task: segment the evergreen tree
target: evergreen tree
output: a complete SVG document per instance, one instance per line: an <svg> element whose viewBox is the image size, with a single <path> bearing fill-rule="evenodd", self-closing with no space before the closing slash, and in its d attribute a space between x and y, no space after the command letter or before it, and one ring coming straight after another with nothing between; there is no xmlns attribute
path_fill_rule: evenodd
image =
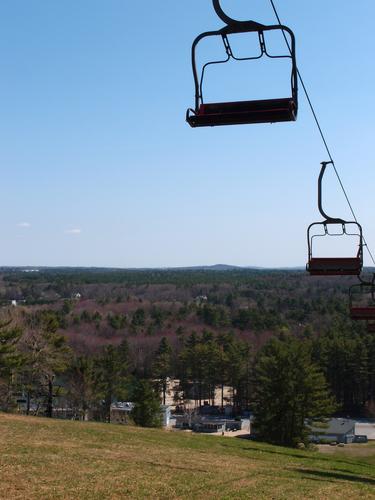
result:
<svg viewBox="0 0 375 500"><path fill-rule="evenodd" d="M117 399L123 400L127 395L128 359L128 346L125 340L117 347L110 345L105 347L102 353L97 359L95 365L95 387L98 397L103 400L103 409L104 417L109 423L110 419L110 408L113 401Z"/></svg>
<svg viewBox="0 0 375 500"><path fill-rule="evenodd" d="M133 328L133 329L137 330L138 327L143 327L145 324L146 315L144 309L140 308L138 308L134 313L132 318L131 325Z"/></svg>
<svg viewBox="0 0 375 500"><path fill-rule="evenodd" d="M198 337L194 330L186 340L178 358L178 377L180 380L180 388L183 394L183 399L190 399L189 390L192 384L193 390L193 396L196 403L198 399L196 377L196 360L194 354L195 349L198 343Z"/></svg>
<svg viewBox="0 0 375 500"><path fill-rule="evenodd" d="M134 389L132 399L135 405L132 414L135 423L140 426L145 427L161 427L161 412L159 398L149 381L145 380L139 380Z"/></svg>
<svg viewBox="0 0 375 500"><path fill-rule="evenodd" d="M184 348L180 354L180 363L183 368L183 382L186 389L192 384L194 397L195 401L201 406L203 398L207 397L212 399L212 390L214 390L216 381L215 378L216 367L214 367L213 354L214 356L213 341L213 335L208 332L204 332L202 337L198 337L196 333L192 332L185 344Z"/></svg>
<svg viewBox="0 0 375 500"><path fill-rule="evenodd" d="M336 327L324 333L317 339L313 343L314 360L321 366L331 390L344 413L360 413L369 398L371 400L371 395L373 363L371 362L372 354L371 339L366 335L355 333L345 327L340 330Z"/></svg>
<svg viewBox="0 0 375 500"><path fill-rule="evenodd" d="M317 422L321 422L333 413L335 409L332 397L328 393L326 381L320 369L312 362L310 344L291 337L286 337L282 339L272 339L261 349L255 366L254 395L253 407L255 420L254 424L257 435L260 439L276 444L288 446L294 446L299 442L307 443L309 430L308 425Z"/></svg>
<svg viewBox="0 0 375 500"><path fill-rule="evenodd" d="M250 344L246 342L241 342L241 359L242 363L241 372L241 376L237 390L236 398L241 409L249 409L251 405L252 380L253 362L254 361L252 348Z"/></svg>
<svg viewBox="0 0 375 500"><path fill-rule="evenodd" d="M163 337L160 342L158 349L156 352L155 360L153 366L153 375L157 380L157 387L159 392L162 391L162 399L164 406L166 403L166 399L167 385L168 379L171 375L172 349L166 337Z"/></svg>
<svg viewBox="0 0 375 500"><path fill-rule="evenodd" d="M202 362L205 368L204 373L204 385L207 392L212 405L215 405L215 399L216 387L220 381L221 361L221 351L219 346L216 340L213 336L207 337L205 331L203 335L202 342L204 347L203 352Z"/></svg>
<svg viewBox="0 0 375 500"><path fill-rule="evenodd" d="M0 324L0 378L8 376L14 368L18 366L20 361L20 355L17 351L16 344L19 339L21 334L20 330L15 328L11 329L6 328L10 325L10 322Z"/></svg>
<svg viewBox="0 0 375 500"><path fill-rule="evenodd" d="M226 360L225 372L226 371L227 384L232 387L233 395L233 406L239 410L242 406L247 406L247 402L243 405L243 399L248 392L247 388L248 370L250 359L248 359L250 351L249 345L244 342L236 340L233 336L230 336L225 346Z"/></svg>
<svg viewBox="0 0 375 500"><path fill-rule="evenodd" d="M8 410L12 388L11 386L12 376L22 363L23 359L17 349L17 343L21 335L21 331L16 328L8 328L11 322L8 322L0 324L0 408L4 410Z"/></svg>

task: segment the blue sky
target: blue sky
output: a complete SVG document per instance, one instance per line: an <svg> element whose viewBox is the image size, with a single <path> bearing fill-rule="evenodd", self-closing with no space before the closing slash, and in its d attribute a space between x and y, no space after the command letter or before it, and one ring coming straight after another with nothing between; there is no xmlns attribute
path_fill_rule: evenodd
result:
<svg viewBox="0 0 375 500"><path fill-rule="evenodd" d="M263 266L304 266L306 259L306 228L310 222L320 219L316 204L316 183L320 161L327 159L306 102L301 92L299 117L296 123L192 129L184 122L186 108L193 106L194 92L190 61L191 42L200 32L221 27L210 0L175 1L73 0L16 0L0 3L0 120L2 187L0 202L2 241L0 265L51 265L139 267L196 265L222 263ZM373 60L375 45L372 22L375 17L374 1L344 2L338 0L307 2L277 1L282 20L296 33L298 64L308 86L340 172L371 247L375 248L373 188L375 184L374 154L375 72ZM213 72L207 75L208 90L214 98L253 98L258 93L284 84L284 68L248 64L238 73ZM272 24L274 19L268 0L222 0L223 8L234 17ZM325 187L326 209L335 216L350 217L335 178L329 173ZM200 55L210 57L208 45Z"/></svg>

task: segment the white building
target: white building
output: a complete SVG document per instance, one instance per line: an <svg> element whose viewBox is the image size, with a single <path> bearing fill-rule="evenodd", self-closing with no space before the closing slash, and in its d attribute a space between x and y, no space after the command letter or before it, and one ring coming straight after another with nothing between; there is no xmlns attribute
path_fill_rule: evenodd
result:
<svg viewBox="0 0 375 500"><path fill-rule="evenodd" d="M355 425L355 435L367 436L368 441L369 440L375 440L375 422L356 422Z"/></svg>

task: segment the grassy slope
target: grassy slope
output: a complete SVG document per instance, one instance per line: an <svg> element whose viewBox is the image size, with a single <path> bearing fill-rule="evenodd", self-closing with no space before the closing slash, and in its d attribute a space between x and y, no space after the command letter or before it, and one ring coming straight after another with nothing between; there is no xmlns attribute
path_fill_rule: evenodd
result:
<svg viewBox="0 0 375 500"><path fill-rule="evenodd" d="M368 456L356 457L352 449L349 455L338 453L328 455L291 450L250 442L246 440L142 429L101 424L60 421L0 414L0 498L16 499L31 498L77 498L81 499L126 498L257 498L299 498L375 498L375 445L370 449Z"/></svg>

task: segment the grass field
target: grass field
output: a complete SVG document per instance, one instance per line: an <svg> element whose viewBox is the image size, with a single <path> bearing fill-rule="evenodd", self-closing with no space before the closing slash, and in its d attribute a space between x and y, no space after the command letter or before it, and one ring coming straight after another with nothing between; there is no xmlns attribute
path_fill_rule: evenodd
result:
<svg viewBox="0 0 375 500"><path fill-rule="evenodd" d="M298 451L251 442L243 439L199 435L102 424L70 422L0 414L0 498L12 499L107 499L133 498L172 499L180 498L197 499L201 498L300 499L310 498L323 499L354 499L375 498L375 444L354 446L325 453Z"/></svg>

